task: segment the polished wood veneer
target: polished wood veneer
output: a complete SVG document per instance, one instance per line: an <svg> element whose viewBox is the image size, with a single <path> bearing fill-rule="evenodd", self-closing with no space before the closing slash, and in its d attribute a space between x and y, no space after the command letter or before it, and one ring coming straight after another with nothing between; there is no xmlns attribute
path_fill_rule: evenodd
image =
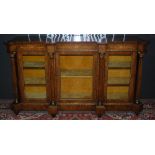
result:
<svg viewBox="0 0 155 155"><path fill-rule="evenodd" d="M51 44L40 42L9 42L7 45L12 66L14 91L15 95L15 100L13 108L17 114L20 110L48 110L49 114L55 115L60 110L83 111L88 110L95 111L100 116L107 110L129 110L137 113L142 109L142 105L140 104L142 72L142 60L147 43L142 41L140 42L128 42L115 42L103 44L99 44L94 42L68 42Z"/></svg>

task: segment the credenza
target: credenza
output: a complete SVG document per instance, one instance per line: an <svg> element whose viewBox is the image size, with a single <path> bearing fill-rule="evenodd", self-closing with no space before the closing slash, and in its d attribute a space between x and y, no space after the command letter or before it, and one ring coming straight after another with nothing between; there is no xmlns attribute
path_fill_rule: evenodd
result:
<svg viewBox="0 0 155 155"><path fill-rule="evenodd" d="M106 43L86 42L60 42L56 43L34 42L15 42L8 42L7 46L10 57L12 69L15 100L13 106L13 110L17 113L22 110L47 110L52 115L56 115L58 111L96 111L97 115L100 116L106 111L133 111L137 114L142 109L141 98L142 67L143 58L147 43L143 41L113 42Z"/></svg>

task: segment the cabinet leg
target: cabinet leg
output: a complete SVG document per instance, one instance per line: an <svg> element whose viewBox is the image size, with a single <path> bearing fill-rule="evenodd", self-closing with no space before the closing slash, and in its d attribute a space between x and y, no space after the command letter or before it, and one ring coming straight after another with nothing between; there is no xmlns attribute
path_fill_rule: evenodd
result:
<svg viewBox="0 0 155 155"><path fill-rule="evenodd" d="M134 104L132 107L132 109L135 113L137 116L140 112L141 110L142 112L143 106L142 104Z"/></svg>
<svg viewBox="0 0 155 155"><path fill-rule="evenodd" d="M55 117L58 111L58 110L57 106L49 106L48 108L48 112L51 116L52 114L52 117Z"/></svg>
<svg viewBox="0 0 155 155"><path fill-rule="evenodd" d="M15 103L12 107L13 112L17 115L18 115L22 108L20 103L16 104Z"/></svg>
<svg viewBox="0 0 155 155"><path fill-rule="evenodd" d="M105 106L96 106L96 113L98 117L101 117L105 112Z"/></svg>

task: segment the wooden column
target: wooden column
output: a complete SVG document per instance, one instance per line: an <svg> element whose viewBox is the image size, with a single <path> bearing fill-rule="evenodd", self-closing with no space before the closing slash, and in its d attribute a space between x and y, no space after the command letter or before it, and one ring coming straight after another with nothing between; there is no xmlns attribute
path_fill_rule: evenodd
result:
<svg viewBox="0 0 155 155"><path fill-rule="evenodd" d="M16 51L12 51L10 55L10 58L12 66L13 80L13 85L15 97L15 103L18 103L19 101L18 90L19 92L18 88L17 77L17 68L16 55Z"/></svg>
<svg viewBox="0 0 155 155"><path fill-rule="evenodd" d="M54 45L50 45L48 46L47 47L48 55L50 60L49 61L49 68L48 66L49 70L48 68L49 72L49 75L48 75L50 79L48 85L50 92L50 106L48 108L48 113L54 117L55 117L56 113L57 115L58 109L56 101L56 91L55 87L56 89L55 70L55 56Z"/></svg>
<svg viewBox="0 0 155 155"><path fill-rule="evenodd" d="M49 45L48 47L47 45L47 49L49 58L49 68L48 66L49 70L48 68L49 72L49 75L48 75L50 79L50 83L49 81L48 85L50 92L50 105L54 105L53 106L56 104L55 101L55 76L54 78L55 74L55 67L54 63L55 65L54 60L55 62L54 58L55 56L54 50L54 46Z"/></svg>
<svg viewBox="0 0 155 155"><path fill-rule="evenodd" d="M98 95L99 93L98 98L98 102L96 108L96 113L99 117L103 115L102 114L106 113L105 112L104 101L104 81L105 65L105 53L106 55L105 50L105 45L99 45L99 78L98 91Z"/></svg>
<svg viewBox="0 0 155 155"><path fill-rule="evenodd" d="M104 94L105 93L104 90L105 76L105 61L106 49L106 45L102 44L104 45L99 45L99 105L103 105L105 101Z"/></svg>
<svg viewBox="0 0 155 155"><path fill-rule="evenodd" d="M136 103L139 104L140 102L141 94L142 80L142 65L144 53L143 51L139 51L138 54L138 65L137 80L136 95Z"/></svg>
<svg viewBox="0 0 155 155"><path fill-rule="evenodd" d="M15 98L14 103L16 104L13 104L12 109L16 115L17 114L19 113L19 112L22 108L22 104L20 104L21 100L20 94L19 91L19 85L18 76L17 57L17 44L8 43L7 45L7 49L10 57L10 61L12 66L12 79L13 83L14 95Z"/></svg>

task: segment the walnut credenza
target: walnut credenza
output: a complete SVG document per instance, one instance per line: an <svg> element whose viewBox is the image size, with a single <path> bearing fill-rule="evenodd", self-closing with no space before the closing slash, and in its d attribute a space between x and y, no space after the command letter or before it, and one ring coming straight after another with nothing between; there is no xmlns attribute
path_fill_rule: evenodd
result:
<svg viewBox="0 0 155 155"><path fill-rule="evenodd" d="M143 108L140 102L141 92L142 70L142 60L147 42L115 42L104 44L85 42L71 42L50 44L42 42L9 42L7 45L11 60L13 75L13 81L15 96L15 102L13 108L17 114L20 110L48 110L49 114L55 115L59 110L64 111L83 111L87 110L94 111L99 115L102 115L107 110L115 110L113 111L122 110L133 111L137 113Z"/></svg>

